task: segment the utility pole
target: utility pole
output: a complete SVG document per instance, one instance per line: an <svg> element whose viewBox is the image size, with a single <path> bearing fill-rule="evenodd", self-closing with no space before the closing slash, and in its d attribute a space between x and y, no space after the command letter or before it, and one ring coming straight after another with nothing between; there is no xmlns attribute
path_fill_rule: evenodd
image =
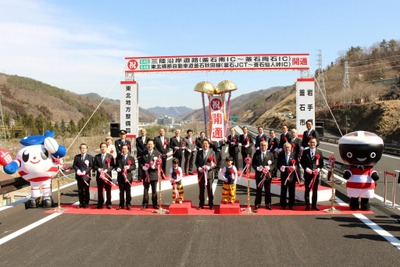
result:
<svg viewBox="0 0 400 267"><path fill-rule="evenodd" d="M316 80L318 84L320 89L320 93L322 94L325 99L326 97L326 90L324 76L324 72L322 66L322 53L320 48L318 51L317 60L317 64L318 68L316 72Z"/></svg>
<svg viewBox="0 0 400 267"><path fill-rule="evenodd" d="M344 71L343 84L342 89L344 92L348 92L350 89L349 72L348 61L345 61L344 64Z"/></svg>

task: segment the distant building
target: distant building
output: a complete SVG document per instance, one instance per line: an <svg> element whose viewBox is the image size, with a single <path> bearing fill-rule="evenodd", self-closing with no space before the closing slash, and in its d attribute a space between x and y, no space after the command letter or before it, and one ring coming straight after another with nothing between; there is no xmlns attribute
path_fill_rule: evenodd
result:
<svg viewBox="0 0 400 267"><path fill-rule="evenodd" d="M167 116L162 117L157 119L157 124L160 125L170 125L175 123L175 122L174 118Z"/></svg>

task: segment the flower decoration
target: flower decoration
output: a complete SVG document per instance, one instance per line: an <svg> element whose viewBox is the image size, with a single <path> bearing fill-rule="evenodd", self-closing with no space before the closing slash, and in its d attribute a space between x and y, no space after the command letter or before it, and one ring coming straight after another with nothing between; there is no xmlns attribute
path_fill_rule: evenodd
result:
<svg viewBox="0 0 400 267"><path fill-rule="evenodd" d="M211 155L208 159L209 162L214 162L214 157L212 156Z"/></svg>
<svg viewBox="0 0 400 267"><path fill-rule="evenodd" d="M296 164L296 160L294 159L292 159L291 162L292 165L295 165Z"/></svg>

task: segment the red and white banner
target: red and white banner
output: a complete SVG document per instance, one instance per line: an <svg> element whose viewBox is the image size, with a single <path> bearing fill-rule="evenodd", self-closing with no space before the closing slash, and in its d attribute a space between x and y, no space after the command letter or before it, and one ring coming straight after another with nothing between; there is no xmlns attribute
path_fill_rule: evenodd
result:
<svg viewBox="0 0 400 267"><path fill-rule="evenodd" d="M224 139L225 138L224 121L224 103L222 97L223 96L210 96L209 103L210 114L211 124L211 129L210 133L211 133L210 137L211 141L219 141Z"/></svg>
<svg viewBox="0 0 400 267"><path fill-rule="evenodd" d="M125 73L134 72L154 73L157 72L176 72L185 71L190 72L213 71L255 71L260 70L264 71L269 70L306 70L310 69L309 54L245 54L223 55L209 55L175 56L135 57L125 57Z"/></svg>
<svg viewBox="0 0 400 267"><path fill-rule="evenodd" d="M306 129L306 121L311 119L315 126L315 94L314 96L315 89L314 78L298 78L296 85L296 126L300 137Z"/></svg>

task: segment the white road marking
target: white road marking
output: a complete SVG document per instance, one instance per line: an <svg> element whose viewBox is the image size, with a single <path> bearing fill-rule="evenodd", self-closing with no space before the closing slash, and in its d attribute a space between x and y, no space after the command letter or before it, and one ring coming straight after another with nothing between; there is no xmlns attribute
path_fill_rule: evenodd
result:
<svg viewBox="0 0 400 267"><path fill-rule="evenodd" d="M395 247L400 250L400 240L395 237L385 230L383 229L375 223L370 220L365 216L363 214L355 213L357 214L352 214L358 219L373 230L389 242Z"/></svg>
<svg viewBox="0 0 400 267"><path fill-rule="evenodd" d="M54 213L42 219L23 228L15 232L0 239L0 245L1 245L23 234L45 223L57 217L63 213Z"/></svg>

